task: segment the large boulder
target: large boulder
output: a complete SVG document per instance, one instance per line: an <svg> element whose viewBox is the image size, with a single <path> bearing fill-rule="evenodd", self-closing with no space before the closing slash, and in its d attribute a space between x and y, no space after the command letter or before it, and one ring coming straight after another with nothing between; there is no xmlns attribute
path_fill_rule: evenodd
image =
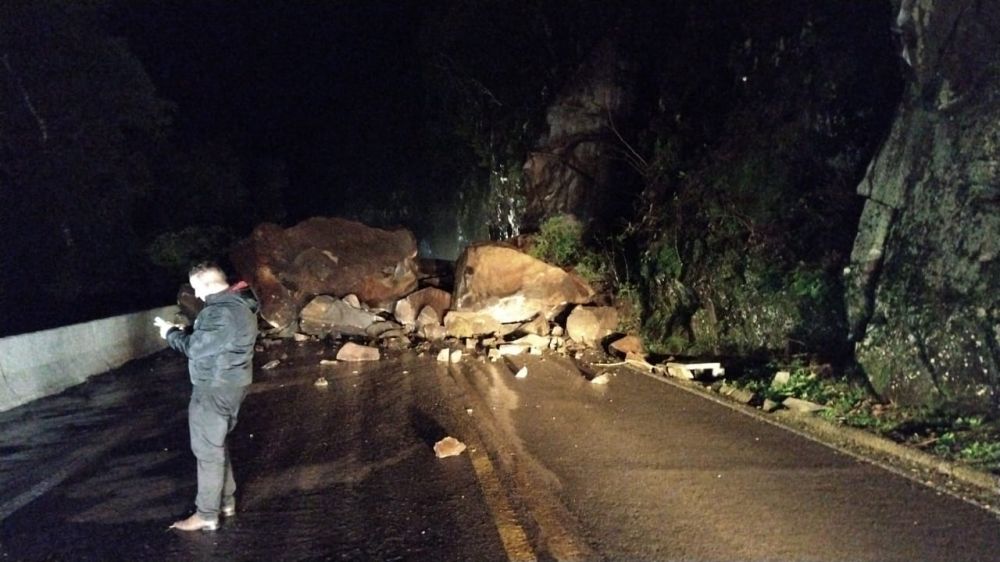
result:
<svg viewBox="0 0 1000 562"><path fill-rule="evenodd" d="M502 243L491 242L469 245L456 264L456 282L452 305L454 310L466 312L476 312L490 316L499 323L526 322L540 314L549 321L569 304L579 304L588 302L594 297L594 290L579 276L548 264Z"/></svg>
<svg viewBox="0 0 1000 562"><path fill-rule="evenodd" d="M288 327L297 319L300 310L312 297L324 294L339 297L353 293L364 303L374 307L387 307L398 298L413 291L417 283L417 271L414 261L417 251L415 239L408 230L382 230L344 219L318 217L309 219L287 229L268 223L259 225L248 238L237 244L230 256L234 266L243 279L251 284L260 301L262 317L276 328Z"/></svg>
<svg viewBox="0 0 1000 562"><path fill-rule="evenodd" d="M349 302L326 295L320 295L308 303L301 311L299 324L301 332L312 335L324 336L332 332L350 335L366 335L366 329L382 319L375 314L352 306Z"/></svg>
<svg viewBox="0 0 1000 562"><path fill-rule="evenodd" d="M394 315L397 321L405 325L415 325L418 314L426 307L431 307L438 315L437 321L439 324L445 313L451 306L451 294L435 287L426 287L407 296L397 301L394 308Z"/></svg>
<svg viewBox="0 0 1000 562"><path fill-rule="evenodd" d="M866 200L846 277L848 314L857 359L877 392L896 403L936 406L947 405L980 412L1000 413L1000 236L1000 93L1000 45L995 36L1000 24L1000 3L971 0L923 0L901 2L897 21L904 45L902 56L913 72L891 131L857 190Z"/></svg>
<svg viewBox="0 0 1000 562"><path fill-rule="evenodd" d="M590 346L598 346L602 339L614 332L618 325L619 320L617 311L614 307L582 306L577 306L571 313L567 319L566 328L567 334L572 340Z"/></svg>

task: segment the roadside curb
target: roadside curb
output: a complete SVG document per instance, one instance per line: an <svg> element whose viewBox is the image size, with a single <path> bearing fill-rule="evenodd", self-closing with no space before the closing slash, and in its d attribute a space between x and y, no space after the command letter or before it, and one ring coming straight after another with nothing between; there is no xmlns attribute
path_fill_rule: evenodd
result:
<svg viewBox="0 0 1000 562"><path fill-rule="evenodd" d="M787 430L865 461L876 465L921 484L928 485L1000 516L1000 477L984 471L931 455L859 429L838 425L810 414L800 413L784 410L768 413L722 396L696 383L650 373L630 365L625 365L628 370L651 378L725 406L734 411ZM971 489L972 495L951 489L943 483L930 481L911 470L901 469L898 464L921 468L928 473L953 480ZM877 458L878 454L895 460L896 464L889 464Z"/></svg>
<svg viewBox="0 0 1000 562"><path fill-rule="evenodd" d="M815 434L837 441L872 450L917 464L929 470L958 480L992 494L1000 493L1000 477L953 461L946 460L859 429L835 424L809 414L800 414L788 411L778 411L770 414L782 422L800 424L808 427Z"/></svg>

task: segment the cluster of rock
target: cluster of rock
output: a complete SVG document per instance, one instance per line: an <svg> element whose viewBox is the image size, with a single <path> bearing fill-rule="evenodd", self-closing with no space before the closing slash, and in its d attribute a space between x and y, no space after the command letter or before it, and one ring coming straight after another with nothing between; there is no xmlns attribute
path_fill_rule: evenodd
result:
<svg viewBox="0 0 1000 562"><path fill-rule="evenodd" d="M503 243L486 242L469 246L455 265L453 293L435 286L417 287L441 276L439 272L422 277L414 237L406 230L386 231L343 219L313 218L286 230L270 224L261 225L233 251L232 260L239 274L250 283L261 303L261 314L279 336L305 335L319 338L349 336L387 347L406 347L416 339L438 342L448 339L463 340L467 348L490 348L490 356L578 346L597 346L618 327L618 313L613 307L593 306L595 292L580 276L550 265ZM340 350L344 360L378 359L377 354L346 346Z"/></svg>

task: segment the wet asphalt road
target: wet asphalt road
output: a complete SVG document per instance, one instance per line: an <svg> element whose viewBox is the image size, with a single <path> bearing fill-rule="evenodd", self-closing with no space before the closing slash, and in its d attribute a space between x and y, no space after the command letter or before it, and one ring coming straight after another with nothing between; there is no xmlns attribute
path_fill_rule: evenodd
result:
<svg viewBox="0 0 1000 562"><path fill-rule="evenodd" d="M1000 522L989 513L785 431L638 374L620 370L607 386L590 385L567 360L553 356L517 358L509 365L468 359L452 367L409 352L377 363L320 367L317 361L334 353L318 343L286 344L258 357L259 364L283 352L289 355L275 370L259 370L230 443L238 484L239 513L216 532L187 534L165 530L169 523L191 512L194 493L194 461L189 451L185 416L189 389L183 359L168 351L60 394L0 414L0 558L87 560L471 560L542 559L753 560L1000 560ZM435 459L431 445L446 434L462 439L471 448L458 458ZM510 370L527 364L529 377L515 380ZM321 374L330 381L324 390L312 384Z"/></svg>

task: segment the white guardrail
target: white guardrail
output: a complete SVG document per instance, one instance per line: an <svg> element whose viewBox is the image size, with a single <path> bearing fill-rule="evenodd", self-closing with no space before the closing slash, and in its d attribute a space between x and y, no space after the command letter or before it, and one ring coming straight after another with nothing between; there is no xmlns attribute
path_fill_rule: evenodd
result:
<svg viewBox="0 0 1000 562"><path fill-rule="evenodd" d="M38 398L57 393L69 387L86 381L90 376L114 369L131 360L146 356L165 348L166 344L153 324L153 317L160 316L170 319L179 311L175 305L25 334L0 338L0 411L4 411Z"/></svg>

